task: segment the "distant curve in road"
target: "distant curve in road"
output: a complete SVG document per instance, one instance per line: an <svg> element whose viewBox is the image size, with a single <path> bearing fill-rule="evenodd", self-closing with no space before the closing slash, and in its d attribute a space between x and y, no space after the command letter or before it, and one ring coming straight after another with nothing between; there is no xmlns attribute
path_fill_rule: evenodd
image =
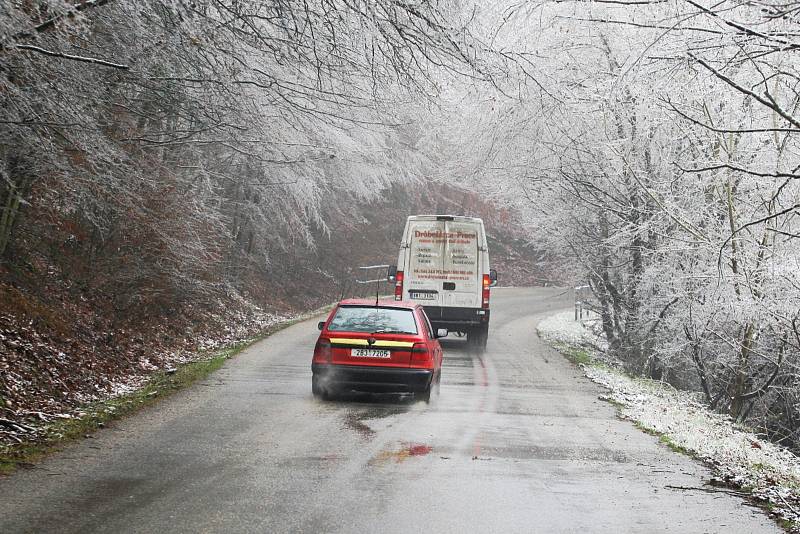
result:
<svg viewBox="0 0 800 534"><path fill-rule="evenodd" d="M445 359L440 396L430 406L388 396L356 396L329 402L316 401L310 393L310 357L317 334L316 319L294 325L247 349L206 380L49 457L39 465L0 480L0 532L187 532L368 532L715 533L776 533L781 531L764 513L727 494L674 490L668 486L699 487L710 475L706 468L670 450L615 416L615 408L597 399L602 391L535 335L537 321L571 304L561 289L494 289L489 344L484 354L468 350L462 339L444 339Z"/></svg>

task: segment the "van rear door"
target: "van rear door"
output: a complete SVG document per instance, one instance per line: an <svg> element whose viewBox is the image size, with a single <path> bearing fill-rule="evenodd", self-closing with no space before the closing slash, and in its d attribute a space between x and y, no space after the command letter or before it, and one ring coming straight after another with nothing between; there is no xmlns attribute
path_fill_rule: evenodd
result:
<svg viewBox="0 0 800 534"><path fill-rule="evenodd" d="M481 306L481 301L479 240L482 235L479 222L451 220L411 220L408 228L409 262L406 278L406 284L410 298L426 306L439 306L477 308Z"/></svg>

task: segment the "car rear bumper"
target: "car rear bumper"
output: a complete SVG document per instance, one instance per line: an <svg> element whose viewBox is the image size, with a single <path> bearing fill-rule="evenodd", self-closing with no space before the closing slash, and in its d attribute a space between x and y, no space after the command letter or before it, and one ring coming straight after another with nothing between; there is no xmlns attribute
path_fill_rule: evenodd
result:
<svg viewBox="0 0 800 534"><path fill-rule="evenodd" d="M482 308L469 308L453 307L431 306L423 306L425 312L434 328L446 328L450 330L458 330L458 327L473 327L481 325L488 325L490 316L490 310Z"/></svg>
<svg viewBox="0 0 800 534"><path fill-rule="evenodd" d="M312 364L313 379L325 389L330 390L345 390L349 389L372 392L423 392L429 388L434 374L433 369L401 368L327 364Z"/></svg>

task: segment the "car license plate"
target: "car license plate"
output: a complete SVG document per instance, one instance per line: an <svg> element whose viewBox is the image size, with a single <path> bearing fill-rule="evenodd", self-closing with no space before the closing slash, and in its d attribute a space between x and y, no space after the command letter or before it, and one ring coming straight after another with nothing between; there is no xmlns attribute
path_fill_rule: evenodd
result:
<svg viewBox="0 0 800 534"><path fill-rule="evenodd" d="M390 350L370 349L365 349L355 348L351 350L351 357L377 358L390 358Z"/></svg>
<svg viewBox="0 0 800 534"><path fill-rule="evenodd" d="M409 295L411 299L416 300L436 300L436 293L418 292L410 292Z"/></svg>

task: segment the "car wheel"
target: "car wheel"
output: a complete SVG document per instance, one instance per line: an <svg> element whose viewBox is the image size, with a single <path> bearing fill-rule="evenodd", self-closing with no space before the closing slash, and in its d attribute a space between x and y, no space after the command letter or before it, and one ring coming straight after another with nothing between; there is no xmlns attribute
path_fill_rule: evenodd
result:
<svg viewBox="0 0 800 534"><path fill-rule="evenodd" d="M418 393L414 395L415 400L421 400L426 403L430 404L431 400L437 398L440 393L441 371L432 378L432 380L428 387L425 391Z"/></svg>
<svg viewBox="0 0 800 534"><path fill-rule="evenodd" d="M432 379L431 383L426 390L415 394L415 400L420 400L426 403L430 403L431 399L431 393L434 386L434 382Z"/></svg>
<svg viewBox="0 0 800 534"><path fill-rule="evenodd" d="M324 400L328 400L329 396L327 389L323 388L319 383L316 377L312 377L312 393L314 397L320 399Z"/></svg>
<svg viewBox="0 0 800 534"><path fill-rule="evenodd" d="M482 349L486 349L488 341L488 326L480 329L479 346Z"/></svg>
<svg viewBox="0 0 800 534"><path fill-rule="evenodd" d="M438 398L440 394L441 382L441 370L437 375L436 379L435 380L435 384L432 385L433 392L432 396L436 398Z"/></svg>
<svg viewBox="0 0 800 534"><path fill-rule="evenodd" d="M467 331L466 335L467 341L468 346L473 347L477 345L478 330L476 329L472 329Z"/></svg>
<svg viewBox="0 0 800 534"><path fill-rule="evenodd" d="M486 348L488 341L488 327L479 327L469 331L467 335L467 341L469 346L482 350Z"/></svg>

